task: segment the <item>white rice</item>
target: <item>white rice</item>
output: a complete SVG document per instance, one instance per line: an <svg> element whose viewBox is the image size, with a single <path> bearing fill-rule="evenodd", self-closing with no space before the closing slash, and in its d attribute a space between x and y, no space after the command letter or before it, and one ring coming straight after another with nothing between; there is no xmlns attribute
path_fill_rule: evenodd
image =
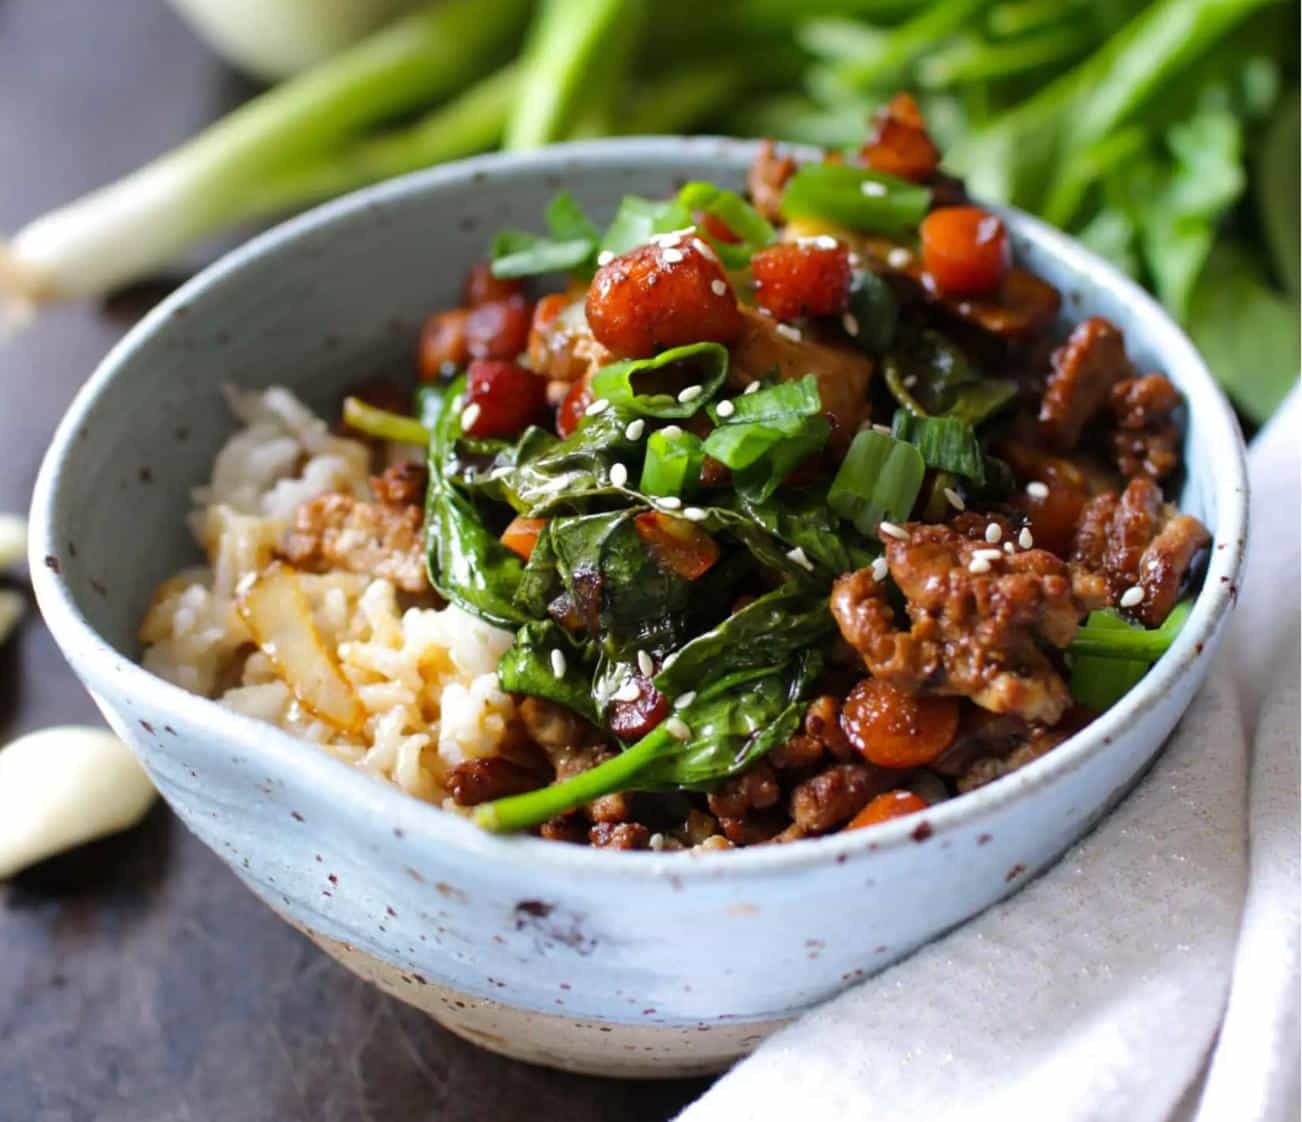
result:
<svg viewBox="0 0 1302 1122"><path fill-rule="evenodd" d="M338 491L369 499L370 451L364 443L336 436L286 389L275 387L264 392L228 392L231 408L243 425L216 457L209 485L195 489L190 526L207 556L208 565L182 571L160 586L139 633L145 646L143 663L151 672L248 716L272 723L419 797L449 805L444 785L449 769L465 759L493 755L516 730L514 703L499 687L495 668L513 637L455 607L403 609L391 582L345 571L299 575L323 643L353 686L368 716L358 733L348 734L312 716L300 706L267 657L257 649L235 606L239 581L268 567L298 505L324 494Z"/></svg>

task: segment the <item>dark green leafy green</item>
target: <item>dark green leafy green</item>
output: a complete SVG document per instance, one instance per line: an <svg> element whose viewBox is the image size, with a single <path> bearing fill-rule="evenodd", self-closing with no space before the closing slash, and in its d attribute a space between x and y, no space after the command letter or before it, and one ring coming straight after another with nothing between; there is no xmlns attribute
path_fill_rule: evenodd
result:
<svg viewBox="0 0 1302 1122"><path fill-rule="evenodd" d="M601 368L592 379L592 392L595 399L604 399L639 415L667 419L679 419L691 416L708 403L722 386L728 369L729 356L726 348L714 342L700 342L664 351L652 358L625 360Z"/></svg>
<svg viewBox="0 0 1302 1122"><path fill-rule="evenodd" d="M563 192L554 197L545 215L550 236L545 237L520 231L504 231L497 236L492 247L492 273L499 278L516 278L558 271L589 270L596 255L600 236L569 193Z"/></svg>
<svg viewBox="0 0 1302 1122"><path fill-rule="evenodd" d="M920 417L901 408L895 414L892 431L897 440L906 441L915 446L928 467L961 475L980 486L986 481L983 451L971 424L954 416Z"/></svg>
<svg viewBox="0 0 1302 1122"><path fill-rule="evenodd" d="M902 408L919 417L943 415L977 425L1010 404L1016 394L1016 385L1010 381L984 378L972 366L959 346L937 331L927 328L900 339L884 360L883 370L888 389Z"/></svg>
<svg viewBox="0 0 1302 1122"><path fill-rule="evenodd" d="M848 310L853 338L859 347L872 354L879 354L887 350L894 340L899 318L898 301L888 282L877 274L863 269L855 274L850 293Z"/></svg>
<svg viewBox="0 0 1302 1122"><path fill-rule="evenodd" d="M595 724L600 720L593 696L593 669L597 661L597 646L593 641L579 643L564 629L549 619L527 623L519 629L514 642L499 662L497 673L502 688L510 692L544 698L566 707ZM564 673L557 677L552 651L560 651L564 659Z"/></svg>
<svg viewBox="0 0 1302 1122"><path fill-rule="evenodd" d="M872 536L883 519L899 522L909 518L924 478L926 465L918 449L906 441L871 430L865 430L856 435L828 491L827 504L841 517L854 524L861 534Z"/></svg>
<svg viewBox="0 0 1302 1122"><path fill-rule="evenodd" d="M727 510L742 515L751 523L743 530L734 526L731 533L755 552L755 528L761 529L778 542L792 550L799 549L811 563L835 574L859 567L870 562L876 551L874 543L849 531L838 520L828 502L817 486L785 490L760 501L752 500L738 493L727 500Z"/></svg>
<svg viewBox="0 0 1302 1122"><path fill-rule="evenodd" d="M916 231L930 204L931 194L927 188L859 167L843 164L811 164L800 168L787 184L781 206L786 219L813 219L830 222L856 230L893 236L902 236Z"/></svg>

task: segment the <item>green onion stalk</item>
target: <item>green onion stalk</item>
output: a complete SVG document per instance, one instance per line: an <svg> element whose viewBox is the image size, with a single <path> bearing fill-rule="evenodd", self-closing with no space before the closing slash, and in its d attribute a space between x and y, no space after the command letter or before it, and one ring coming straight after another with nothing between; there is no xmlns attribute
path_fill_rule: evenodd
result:
<svg viewBox="0 0 1302 1122"><path fill-rule="evenodd" d="M462 155L496 143L504 126L515 77L507 75L472 89L428 121L384 139L365 141L367 130L445 99L508 58L527 20L530 0L446 0L391 24L335 58L251 100L186 143L118 181L33 221L0 249L0 294L11 317L45 302L101 294L164 267L193 244L225 228L276 213L433 161Z"/></svg>

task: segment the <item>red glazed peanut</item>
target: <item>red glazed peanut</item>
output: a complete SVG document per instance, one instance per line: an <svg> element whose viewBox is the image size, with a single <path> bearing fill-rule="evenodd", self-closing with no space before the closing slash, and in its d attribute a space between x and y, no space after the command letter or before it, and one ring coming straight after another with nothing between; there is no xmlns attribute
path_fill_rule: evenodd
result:
<svg viewBox="0 0 1302 1122"><path fill-rule="evenodd" d="M847 308L852 277L848 251L841 244L822 244L824 238L769 246L753 255L751 266L756 285L756 301L778 320L789 320L809 316L830 316L839 314Z"/></svg>

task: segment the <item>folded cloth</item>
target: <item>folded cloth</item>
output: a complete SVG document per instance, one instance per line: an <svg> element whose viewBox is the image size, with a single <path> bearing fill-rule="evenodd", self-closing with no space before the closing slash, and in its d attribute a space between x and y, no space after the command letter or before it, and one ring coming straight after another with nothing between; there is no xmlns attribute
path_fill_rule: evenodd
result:
<svg viewBox="0 0 1302 1122"><path fill-rule="evenodd" d="M679 1122L765 1121L854 1122L1175 1122L1294 1122L1298 1118L1299 734L1299 444L1302 401L1296 392L1251 452L1253 542L1231 635L1216 667L1152 770L1108 820L1023 891L893 967L811 1012L766 1042L680 1115Z"/></svg>

